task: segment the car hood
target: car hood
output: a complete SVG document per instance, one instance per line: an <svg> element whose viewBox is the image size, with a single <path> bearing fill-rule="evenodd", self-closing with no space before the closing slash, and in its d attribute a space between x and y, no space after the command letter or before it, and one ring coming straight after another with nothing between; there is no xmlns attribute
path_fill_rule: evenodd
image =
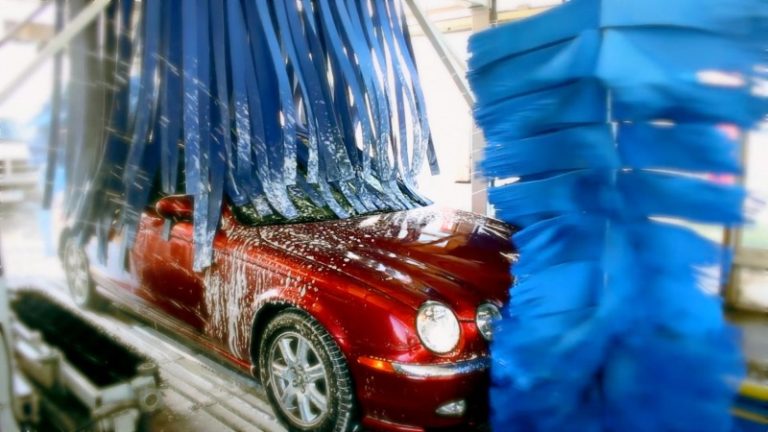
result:
<svg viewBox="0 0 768 432"><path fill-rule="evenodd" d="M355 279L378 295L393 298L415 309L427 300L438 300L450 305L462 320L473 320L478 304L491 300L499 305L506 300L511 279L509 269L514 250L510 241L511 229L502 222L467 212L431 206L412 210L331 221L263 227L259 228L260 236L274 247L303 260L308 260L324 271L334 271Z"/></svg>

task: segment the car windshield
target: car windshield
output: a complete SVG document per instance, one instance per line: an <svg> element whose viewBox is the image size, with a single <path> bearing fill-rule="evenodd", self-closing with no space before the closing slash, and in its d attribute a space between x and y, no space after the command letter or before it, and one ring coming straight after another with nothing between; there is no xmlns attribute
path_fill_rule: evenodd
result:
<svg viewBox="0 0 768 432"><path fill-rule="evenodd" d="M230 207L240 223L252 226L315 222L341 219L322 199L322 192L317 185L304 184L303 187L297 186L287 186L288 196L299 214L296 218L287 219L275 212L268 213L262 211L254 204L237 205L231 204ZM329 185L329 191L333 198L346 213L356 215L366 215L392 212L399 210L392 206L381 206L376 210L368 212L356 212L338 186ZM379 184L371 184L367 193L370 198L379 201L385 193ZM398 182L399 189L404 192L404 186ZM314 200L309 197L314 196Z"/></svg>

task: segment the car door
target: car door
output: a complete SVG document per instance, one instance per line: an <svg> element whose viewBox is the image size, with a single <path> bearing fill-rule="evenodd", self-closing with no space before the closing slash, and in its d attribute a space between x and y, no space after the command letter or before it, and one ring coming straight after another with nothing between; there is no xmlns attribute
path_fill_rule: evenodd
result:
<svg viewBox="0 0 768 432"><path fill-rule="evenodd" d="M141 262L141 257L135 253L143 249L138 245L129 254L124 249L125 234L124 229L117 229L113 226L107 227L100 226L96 229L108 229L105 256L100 257L98 240L95 236L91 239L86 248L90 266L91 274L96 284L104 290L110 298L122 302L128 301L133 302L140 298L141 287L135 269L134 263Z"/></svg>
<svg viewBox="0 0 768 432"><path fill-rule="evenodd" d="M146 210L142 216L141 226L136 246L141 248L141 262L136 262L136 268L142 287L142 296L168 316L198 332L203 332L205 325L204 296L202 275L193 271L193 226L191 221L185 220L178 221L168 220L171 225L170 233L166 238L164 226L167 221L153 210Z"/></svg>

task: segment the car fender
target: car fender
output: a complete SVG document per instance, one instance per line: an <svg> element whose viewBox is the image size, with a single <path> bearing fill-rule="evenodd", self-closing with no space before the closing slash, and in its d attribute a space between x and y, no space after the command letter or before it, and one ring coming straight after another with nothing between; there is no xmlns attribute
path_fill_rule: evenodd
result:
<svg viewBox="0 0 768 432"><path fill-rule="evenodd" d="M411 308L391 304L383 299L368 296L362 303L336 295L332 295L324 289L308 290L301 296L286 296L282 290L273 289L258 295L252 321L252 335L249 342L252 364L257 364L259 346L261 339L261 333L269 321L282 311L291 308L298 309L306 313L322 325L333 338L349 361L356 361L357 357L364 355L384 356L391 357L390 353L410 353L416 345L421 346L414 331L408 321L400 318L403 313L412 314Z"/></svg>

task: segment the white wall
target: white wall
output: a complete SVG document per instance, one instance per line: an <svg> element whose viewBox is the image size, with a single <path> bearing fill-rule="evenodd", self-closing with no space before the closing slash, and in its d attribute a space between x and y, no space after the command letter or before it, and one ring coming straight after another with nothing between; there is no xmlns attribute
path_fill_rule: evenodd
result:
<svg viewBox="0 0 768 432"><path fill-rule="evenodd" d="M440 176L431 176L427 166L419 178L420 189L425 195L441 205L466 210L471 209L471 192L469 183L456 183L457 179L468 180L473 120L469 107L427 38L423 36L414 36L413 43L417 65L426 101L426 105L441 171ZM461 58L466 59L466 49L469 32L445 34L446 42Z"/></svg>

